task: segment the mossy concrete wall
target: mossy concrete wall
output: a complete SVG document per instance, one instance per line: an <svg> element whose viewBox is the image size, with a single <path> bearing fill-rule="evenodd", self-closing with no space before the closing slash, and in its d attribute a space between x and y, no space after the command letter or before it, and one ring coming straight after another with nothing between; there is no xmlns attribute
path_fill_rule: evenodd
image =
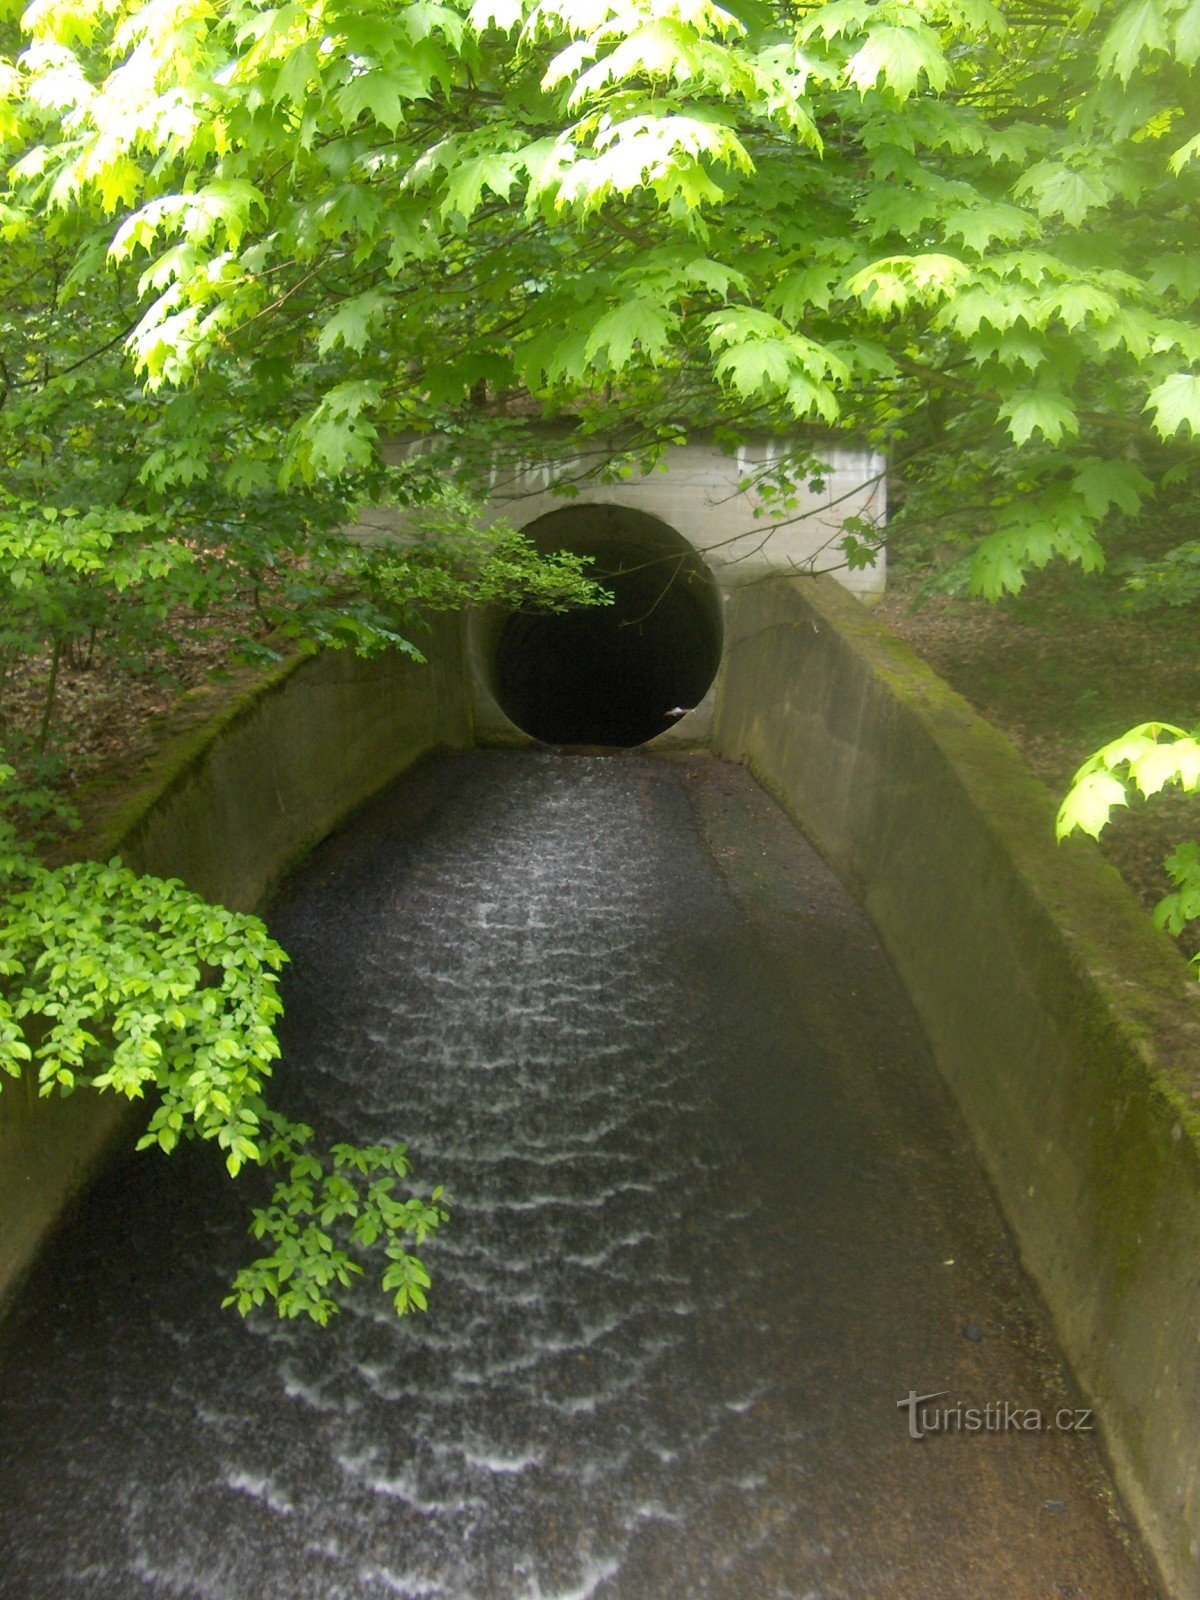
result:
<svg viewBox="0 0 1200 1600"><path fill-rule="evenodd" d="M1094 1402L1120 1486L1178 1595L1200 1595L1200 1006L1188 968L1088 840L1054 843L1055 802L1007 742L843 591L823 580L773 579L735 596L720 684L714 746L718 754L745 762L782 802L866 905L917 1007L943 1072L957 1097L1077 1376Z"/></svg>
<svg viewBox="0 0 1200 1600"><path fill-rule="evenodd" d="M178 728L143 770L128 775L92 797L96 814L80 853L107 859L116 853L139 871L180 878L203 896L238 909L253 909L287 869L354 807L433 747L472 742L460 619L447 617L419 638L426 665L396 654L365 662L344 651L297 657L273 671L210 693L186 697L175 715ZM38 1099L31 1077L0 1089L0 1308L73 1198L93 1176L111 1148L148 1114L145 1104L83 1092L66 1099Z"/></svg>

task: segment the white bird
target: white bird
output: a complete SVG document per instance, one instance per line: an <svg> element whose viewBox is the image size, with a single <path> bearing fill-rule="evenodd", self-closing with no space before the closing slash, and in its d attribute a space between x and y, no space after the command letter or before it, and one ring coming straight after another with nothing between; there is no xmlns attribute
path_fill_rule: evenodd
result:
<svg viewBox="0 0 1200 1600"><path fill-rule="evenodd" d="M670 718L678 719L690 713L694 708L688 708L677 706L666 711L664 714Z"/></svg>

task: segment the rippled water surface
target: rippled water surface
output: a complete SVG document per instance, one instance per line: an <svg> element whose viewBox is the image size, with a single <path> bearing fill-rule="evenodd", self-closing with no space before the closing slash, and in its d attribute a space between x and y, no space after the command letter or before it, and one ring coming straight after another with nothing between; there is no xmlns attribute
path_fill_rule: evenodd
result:
<svg viewBox="0 0 1200 1600"><path fill-rule="evenodd" d="M752 1600L1149 1594L1102 1498L1087 1442L1057 1438L907 1440L896 1401L912 1387L1050 1406L1068 1394L1038 1313L906 1006L864 918L746 775L709 760L481 752L426 763L318 851L273 908L272 927L292 952L281 1097L330 1135L409 1140L421 1181L445 1183L454 1199L452 1227L425 1251L436 1282L429 1316L398 1321L368 1283L330 1331L219 1311L223 1283L246 1253L242 1204L204 1154L134 1160L104 1183L42 1267L10 1322L0 1373L0 1593L13 1599L382 1600L387 1596L527 1600L709 1596Z"/></svg>

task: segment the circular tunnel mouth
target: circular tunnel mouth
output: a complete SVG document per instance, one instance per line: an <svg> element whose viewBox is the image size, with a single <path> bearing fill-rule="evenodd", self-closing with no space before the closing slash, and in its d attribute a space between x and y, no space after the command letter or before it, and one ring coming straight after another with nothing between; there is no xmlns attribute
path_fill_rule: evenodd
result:
<svg viewBox="0 0 1200 1600"><path fill-rule="evenodd" d="M661 734L700 702L714 678L722 651L721 597L711 574L693 547L670 526L650 514L616 506L588 505L552 511L523 529L541 551L566 550L595 559L590 574L614 595L613 605L581 608L562 614L516 611L503 618L493 634L488 663L490 686L498 704L517 727L545 744L632 747Z"/></svg>

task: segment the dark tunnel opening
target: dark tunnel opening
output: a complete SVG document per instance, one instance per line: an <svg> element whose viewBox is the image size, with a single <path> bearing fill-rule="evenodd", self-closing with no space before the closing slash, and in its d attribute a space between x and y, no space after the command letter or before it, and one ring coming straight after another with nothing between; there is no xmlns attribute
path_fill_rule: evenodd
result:
<svg viewBox="0 0 1200 1600"><path fill-rule="evenodd" d="M588 505L552 511L523 530L544 551L563 549L595 558L592 575L614 594L614 604L560 614L515 612L502 619L494 633L489 657L490 687L503 712L522 730L544 743L627 747L640 745L675 724L680 711L695 708L709 687L719 665L722 642L721 597L710 572L692 546L664 522L646 513L616 506Z"/></svg>

